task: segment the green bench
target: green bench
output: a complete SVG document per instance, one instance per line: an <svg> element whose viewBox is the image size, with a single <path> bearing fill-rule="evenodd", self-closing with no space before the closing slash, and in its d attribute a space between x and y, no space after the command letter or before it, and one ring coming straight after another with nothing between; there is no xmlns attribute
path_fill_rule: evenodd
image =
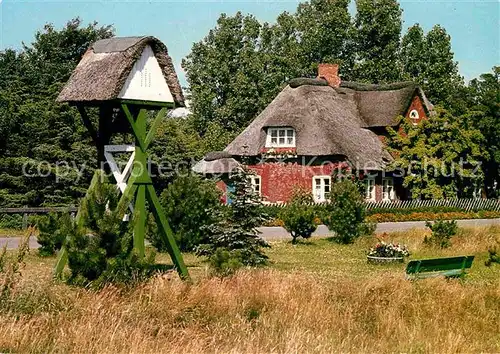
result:
<svg viewBox="0 0 500 354"><path fill-rule="evenodd" d="M409 262L406 268L406 275L407 279L416 279L440 276L449 277L461 277L465 275L467 269L471 268L474 256L459 256L459 257L413 260Z"/></svg>

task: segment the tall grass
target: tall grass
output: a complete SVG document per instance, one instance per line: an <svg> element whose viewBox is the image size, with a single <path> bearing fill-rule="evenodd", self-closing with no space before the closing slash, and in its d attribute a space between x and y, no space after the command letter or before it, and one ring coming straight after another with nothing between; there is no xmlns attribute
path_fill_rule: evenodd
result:
<svg viewBox="0 0 500 354"><path fill-rule="evenodd" d="M411 353L500 352L500 282L491 282L430 279L412 282L405 280L400 268L379 268L375 273L360 278L352 275L359 270L354 268L338 276L326 276L312 271L267 269L241 271L231 278L223 279L202 276L193 284L182 282L173 275L163 275L133 289L105 288L97 293L52 283L48 277L39 282L32 278L18 285L16 305L0 314L0 352L22 352L177 353L332 353L336 352L367 353L402 352ZM460 235L454 241L460 252L480 248L477 242L489 242L489 230L468 235ZM320 246L346 250L339 245L325 243ZM308 246L302 245L297 250L307 251ZM281 262L275 253L274 262ZM20 306L31 297L28 305ZM312 248L311 255L318 251Z"/></svg>

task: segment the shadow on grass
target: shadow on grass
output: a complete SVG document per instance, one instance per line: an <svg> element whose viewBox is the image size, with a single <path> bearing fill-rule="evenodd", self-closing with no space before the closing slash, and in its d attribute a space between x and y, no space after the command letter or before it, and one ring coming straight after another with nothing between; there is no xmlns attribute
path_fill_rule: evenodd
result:
<svg viewBox="0 0 500 354"><path fill-rule="evenodd" d="M293 240L288 241L287 243L292 245L307 246L316 246L316 244L310 240L308 239L299 239L294 242L293 241Z"/></svg>

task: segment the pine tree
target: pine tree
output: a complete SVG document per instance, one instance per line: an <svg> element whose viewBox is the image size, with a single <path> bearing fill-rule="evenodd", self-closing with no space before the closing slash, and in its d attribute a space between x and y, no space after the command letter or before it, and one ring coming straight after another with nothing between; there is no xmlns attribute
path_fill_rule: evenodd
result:
<svg viewBox="0 0 500 354"><path fill-rule="evenodd" d="M257 228L264 220L261 203L259 197L253 190L249 180L251 173L246 167L240 167L235 174L230 177L230 184L235 188L231 203L226 212L216 223L204 228L208 235L208 242L197 249L197 255L206 256L217 271L230 272L240 266L259 266L267 263L267 257L261 248L270 246L259 235Z"/></svg>

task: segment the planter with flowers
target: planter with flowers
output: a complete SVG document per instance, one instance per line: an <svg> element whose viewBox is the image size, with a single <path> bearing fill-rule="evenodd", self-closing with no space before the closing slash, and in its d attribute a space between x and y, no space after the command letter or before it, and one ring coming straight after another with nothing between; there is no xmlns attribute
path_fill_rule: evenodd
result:
<svg viewBox="0 0 500 354"><path fill-rule="evenodd" d="M410 254L407 247L403 245L391 243L387 243L383 241L379 241L368 253L367 258L369 263L378 264L404 262L404 257L408 257Z"/></svg>

